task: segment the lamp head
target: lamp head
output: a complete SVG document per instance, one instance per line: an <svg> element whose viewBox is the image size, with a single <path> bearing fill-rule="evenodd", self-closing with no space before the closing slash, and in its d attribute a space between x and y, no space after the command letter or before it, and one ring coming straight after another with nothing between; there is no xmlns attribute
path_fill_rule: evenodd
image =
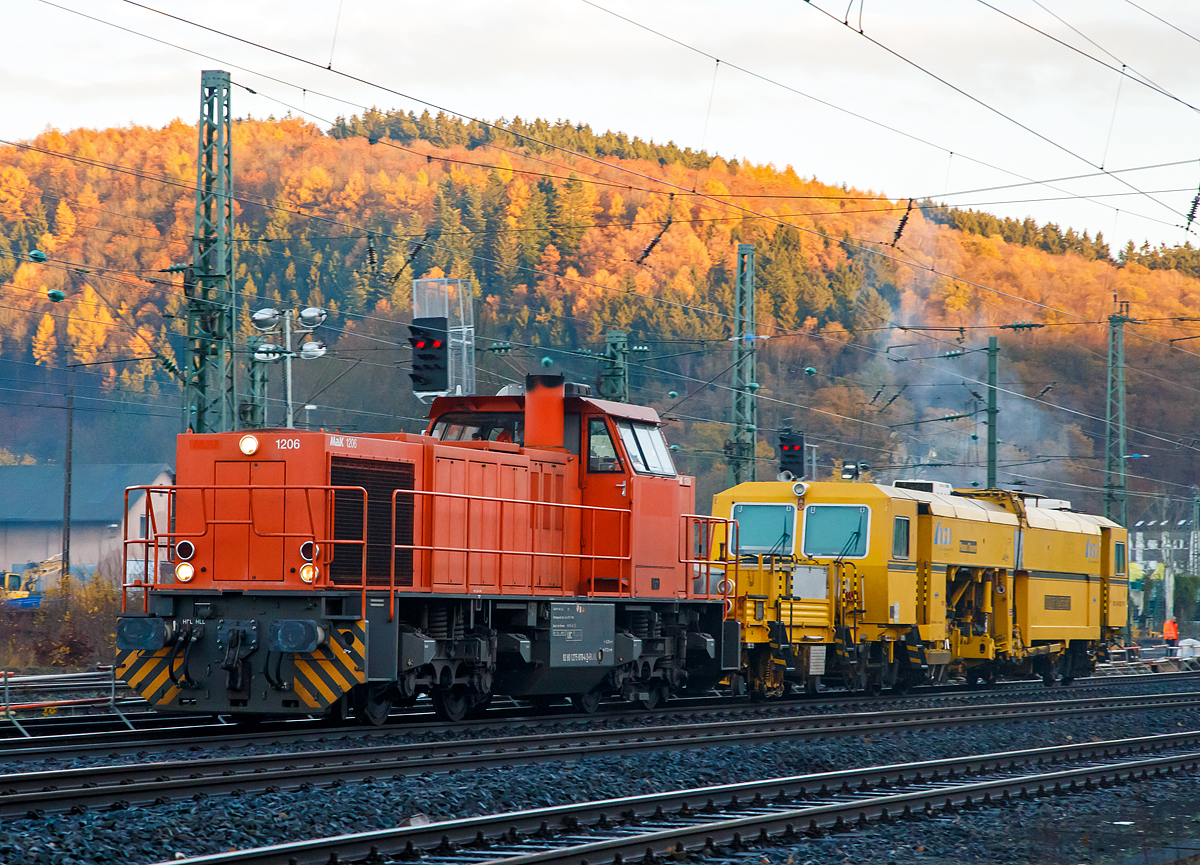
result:
<svg viewBox="0 0 1200 865"><path fill-rule="evenodd" d="M309 329L315 328L320 325L326 320L328 314L325 309L311 306L300 311L299 316L299 321L302 327Z"/></svg>
<svg viewBox="0 0 1200 865"><path fill-rule="evenodd" d="M273 308L264 308L254 312L251 316L251 321L253 326L260 331L269 331L278 325L281 315L279 311Z"/></svg>

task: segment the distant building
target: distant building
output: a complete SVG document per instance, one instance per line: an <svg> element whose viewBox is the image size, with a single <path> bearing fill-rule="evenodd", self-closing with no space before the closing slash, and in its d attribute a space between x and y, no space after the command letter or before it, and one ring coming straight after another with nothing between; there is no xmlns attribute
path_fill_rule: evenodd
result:
<svg viewBox="0 0 1200 865"><path fill-rule="evenodd" d="M1165 591L1167 578L1200 573L1200 534L1192 518L1192 503L1162 502L1151 505L1129 527L1129 561L1138 567L1131 575L1134 579L1135 614L1139 612L1141 618L1161 622L1167 614ZM1137 592L1138 576L1144 576L1140 581L1143 592Z"/></svg>
<svg viewBox="0 0 1200 865"><path fill-rule="evenodd" d="M125 496L127 487L169 485L174 482L172 468L164 464L128 464L124 465L77 465L73 468L70 547L73 570L78 566L95 566L109 553L120 550L123 538L146 537L143 495L131 495L127 514ZM62 552L64 470L62 465L34 465L30 466L0 466L0 567L21 571L29 562L39 562Z"/></svg>

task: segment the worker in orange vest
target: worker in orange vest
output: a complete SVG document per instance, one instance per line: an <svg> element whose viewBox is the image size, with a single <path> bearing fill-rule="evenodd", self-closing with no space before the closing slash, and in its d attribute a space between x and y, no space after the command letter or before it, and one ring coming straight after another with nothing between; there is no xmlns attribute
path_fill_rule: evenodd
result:
<svg viewBox="0 0 1200 865"><path fill-rule="evenodd" d="M1173 615L1164 625L1163 632L1164 640L1168 646L1176 646L1178 642L1178 626L1176 618Z"/></svg>

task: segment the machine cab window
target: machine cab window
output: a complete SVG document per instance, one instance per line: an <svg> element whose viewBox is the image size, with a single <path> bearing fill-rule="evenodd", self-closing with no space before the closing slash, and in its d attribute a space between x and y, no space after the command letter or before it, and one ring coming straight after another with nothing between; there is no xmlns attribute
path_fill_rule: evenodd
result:
<svg viewBox="0 0 1200 865"><path fill-rule="evenodd" d="M1118 575L1125 575L1127 570L1126 563L1126 544L1118 541L1115 545L1115 573Z"/></svg>
<svg viewBox="0 0 1200 865"><path fill-rule="evenodd" d="M893 547L892 556L896 559L909 559L910 518L907 517L898 517L894 517L894 526Z"/></svg>
<svg viewBox="0 0 1200 865"><path fill-rule="evenodd" d="M617 420L617 427L634 471L640 474L671 476L676 474L670 452L660 429L653 424L639 423L626 420Z"/></svg>
<svg viewBox="0 0 1200 865"><path fill-rule="evenodd" d="M868 550L870 511L865 505L846 505L820 504L805 507L802 548L803 554L811 558L823 558L844 559L865 558Z"/></svg>
<svg viewBox="0 0 1200 865"><path fill-rule="evenodd" d="M731 516L738 522L737 555L746 556L762 555L791 556L794 552L795 546L797 507L792 504L758 503L740 503L734 505Z"/></svg>
<svg viewBox="0 0 1200 865"><path fill-rule="evenodd" d="M433 437L443 441L465 442L476 441L490 441L523 444L523 414L519 412L453 412L442 415L434 425L431 433Z"/></svg>
<svg viewBox="0 0 1200 865"><path fill-rule="evenodd" d="M591 417L588 422L588 471L592 473L623 473L623 467L614 443L604 419L600 417Z"/></svg>

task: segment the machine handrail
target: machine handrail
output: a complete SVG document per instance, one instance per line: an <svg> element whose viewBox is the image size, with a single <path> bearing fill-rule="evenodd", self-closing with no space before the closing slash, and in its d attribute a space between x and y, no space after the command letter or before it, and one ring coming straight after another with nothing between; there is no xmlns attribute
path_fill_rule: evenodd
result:
<svg viewBox="0 0 1200 865"><path fill-rule="evenodd" d="M581 562L612 561L628 564L632 562L632 552L628 528L632 513L627 509L562 502L555 502L429 490L397 489L392 492L391 511L391 526L392 552L389 564L389 622L394 614L396 585L396 551L459 553L496 556L501 562L505 556L536 558L559 558L562 564L561 594L567 595L565 575L567 558ZM403 544L395 543L397 524L397 498L408 495L461 500L468 502L468 521L470 517L469 502L486 502L501 505L498 534L503 535L504 505L558 508L565 512L589 512L592 519L592 537L595 537L595 518L598 513L610 513L619 517L621 526L617 547L621 552L611 555L568 551L564 548L558 551L497 549L414 543ZM590 579L590 594L595 594L595 573L593 567ZM422 589L433 591L431 586Z"/></svg>
<svg viewBox="0 0 1200 865"><path fill-rule="evenodd" d="M737 548L739 525L736 519L696 514L683 514L680 518L682 525L679 538L678 558L680 563L691 567L687 584L687 599L711 597L713 593L707 590L710 586L713 569L718 566L722 566L724 575L719 585L723 587L718 593L724 601L728 601L731 589L735 590L740 576L740 564L738 556L729 552ZM691 526L696 526L699 531L698 542L701 557L689 557L688 552L692 539ZM723 558L715 556L715 547L718 527L722 529L725 540ZM696 593L694 588L697 570L701 573L706 592ZM725 604L726 614L732 609Z"/></svg>
<svg viewBox="0 0 1200 865"><path fill-rule="evenodd" d="M149 612L148 590L160 587L158 550L166 549L172 558L178 541L206 538L215 525L246 525L258 538L305 538L321 548L320 559L330 561L336 544L345 544L365 546L367 542L367 493L364 487L351 485L287 484L203 484L198 485L145 485L128 487L125 492L125 511L130 513L130 495L145 492L142 502L147 518L147 538L128 538L131 520L126 520L122 548L122 613L127 611L129 589L143 589L143 612ZM310 532L264 532L259 530L254 509L254 491L278 491L304 494ZM326 527L332 526L336 505L333 493L339 491L359 492L362 497L362 539L348 539L317 536L316 527L317 519L313 511L312 492L321 491L328 500ZM209 497L202 493L209 492L247 491L249 517L245 520L217 519L209 515ZM199 492L204 530L199 532L183 532L173 529L177 495L181 492ZM141 577L130 581L128 572L130 560L129 548L136 545L143 548ZM154 495L166 496L165 527L160 531L158 511L154 506ZM325 584L322 570L309 586L313 589ZM366 558L364 554L362 565L362 584L366 583ZM152 564L151 550L155 551Z"/></svg>

